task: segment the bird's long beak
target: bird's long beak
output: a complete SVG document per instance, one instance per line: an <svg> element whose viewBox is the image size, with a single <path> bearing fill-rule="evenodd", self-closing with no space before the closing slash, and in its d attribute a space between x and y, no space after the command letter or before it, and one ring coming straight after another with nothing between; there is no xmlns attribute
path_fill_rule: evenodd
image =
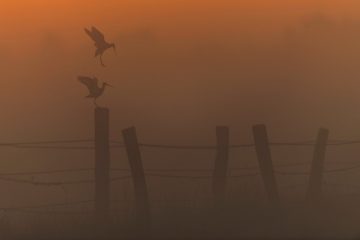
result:
<svg viewBox="0 0 360 240"><path fill-rule="evenodd" d="M112 87L114 88L115 87L107 83L106 84L107 86Z"/></svg>

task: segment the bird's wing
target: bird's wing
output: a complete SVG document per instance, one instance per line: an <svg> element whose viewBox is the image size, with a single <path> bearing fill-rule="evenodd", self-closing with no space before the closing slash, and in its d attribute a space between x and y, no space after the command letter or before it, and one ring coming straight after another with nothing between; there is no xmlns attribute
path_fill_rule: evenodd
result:
<svg viewBox="0 0 360 240"><path fill-rule="evenodd" d="M84 76L79 76L78 79L80 82L87 86L87 87L89 90L91 94L92 92L95 88L97 88L98 83L98 79L96 78L92 78Z"/></svg>
<svg viewBox="0 0 360 240"><path fill-rule="evenodd" d="M94 39L91 31L86 28L84 29L87 35L94 41L96 40Z"/></svg>
<svg viewBox="0 0 360 240"><path fill-rule="evenodd" d="M93 26L92 29L91 29L95 37L96 36L98 38L103 40L104 38L103 32L102 34L98 29Z"/></svg>
<svg viewBox="0 0 360 240"><path fill-rule="evenodd" d="M97 28L93 27L91 27L91 30L90 30L86 28L85 29L86 34L95 42L97 43L99 42L103 42L105 41L104 34L101 33Z"/></svg>
<svg viewBox="0 0 360 240"><path fill-rule="evenodd" d="M104 36L99 30L94 27L93 28L92 26L91 31L90 30L85 28L85 31L90 38L94 41L96 42L100 42L104 41Z"/></svg>

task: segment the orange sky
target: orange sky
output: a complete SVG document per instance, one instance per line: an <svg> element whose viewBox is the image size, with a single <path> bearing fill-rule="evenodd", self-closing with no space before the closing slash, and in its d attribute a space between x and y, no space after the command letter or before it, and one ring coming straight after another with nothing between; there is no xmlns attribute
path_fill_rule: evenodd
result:
<svg viewBox="0 0 360 240"><path fill-rule="evenodd" d="M283 141L305 140L314 139L317 127L330 127L332 139L348 139L359 138L358 124L360 120L359 104L360 54L360 0L124 0L0 0L0 24L2 32L0 39L0 108L2 112L0 120L0 142L84 138L93 137L93 104L84 98L87 90L75 79L79 75L97 76L101 80L105 80L116 87L107 91L98 103L111 108L111 138L118 139L123 128L133 125L137 126L141 141L150 143L205 144L214 142L214 125L227 125L231 126L231 140L235 143L251 141L251 125L257 123L267 123L272 139ZM65 160L74 165L74 153L9 150L3 153L0 168L17 171L19 167L31 169L61 166L61 161L48 162L48 159ZM109 51L103 56L108 68L102 68L94 57L94 46L82 29L94 25L105 33L107 40L117 43L118 57ZM82 162L76 162L82 167Z"/></svg>
<svg viewBox="0 0 360 240"><path fill-rule="evenodd" d="M136 26L140 27L149 26L169 31L183 32L181 27L206 28L216 29L218 27L232 28L236 26L244 27L273 26L280 21L291 20L302 15L308 11L324 10L343 15L357 17L360 3L354 0L339 1L301 0L271 0L267 1L261 0L244 1L234 0L211 1L199 0L129 0L125 1L109 0L51 0L1 0L0 7L2 26L6 33L13 37L39 30L53 29L59 31L75 31L78 27L95 23L105 27L109 30L118 28L124 30Z"/></svg>
<svg viewBox="0 0 360 240"><path fill-rule="evenodd" d="M0 0L0 110L0 142L88 138L93 136L93 104L85 97L88 91L75 79L79 75L95 76L116 86L105 91L98 104L111 108L111 139L121 140L121 130L132 125L136 125L141 142L185 144L213 144L215 140L214 127L218 125L229 125L231 129L231 140L234 144L248 142L252 139L251 124L267 123L272 141L297 141L314 139L318 127L329 127L332 139L359 139L360 105L360 0L354 0ZM88 167L92 152L72 152L4 149L0 152L1 158L0 167L5 172L54 168ZM104 32L108 40L117 44L118 56L109 51L103 56L108 68L102 68L94 57L94 46L82 29L94 25ZM32 192L22 191L18 198L27 202L30 195L37 201L37 195ZM298 160L310 159L310 155L295 154ZM183 158L180 152L169 157ZM8 205L12 204L13 198L8 194ZM52 196L64 195L62 190ZM347 156L357 152L346 151Z"/></svg>
<svg viewBox="0 0 360 240"><path fill-rule="evenodd" d="M245 1L235 0L210 1L200 0L126 0L122 1L108 0L2 0L0 4L1 28L3 32L0 43L7 48L18 48L33 49L29 43L37 43L44 33L51 32L63 37L64 41L68 42L70 46L81 43L81 29L85 26L95 25L106 31L108 37L117 37L120 32L125 33L140 29L150 29L157 32L158 36L169 37L173 41L178 40L182 42L197 37L210 38L219 35L224 39L230 40L248 34L259 34L263 37L268 38L294 22L312 12L324 11L338 18L346 17L357 20L360 3L355 0L336 1L310 0L249 0Z"/></svg>
<svg viewBox="0 0 360 240"><path fill-rule="evenodd" d="M143 114L152 117L158 116L158 120L171 119L173 106L183 110L179 123L201 121L212 115L218 116L212 123L220 122L237 121L232 111L242 106L250 114L247 122L260 121L272 114L262 110L261 103L254 103L255 97L265 94L274 101L272 107L287 108L282 98L293 97L299 109L293 115L299 116L308 110L303 103L310 96L320 94L323 98L334 97L342 89L344 96L357 87L356 78L358 43L357 33L360 4L358 0L265 0L220 0L121 0L0 0L0 10L2 35L0 39L0 66L3 78L2 84L7 90L0 95L0 107L8 109L9 115L2 120L8 123L7 131L20 131L22 123L14 123L14 117L24 118L34 111L40 116L54 106L53 117L45 123L29 122L28 126L47 124L61 118L88 113L91 106L81 98L87 92L73 80L79 74L95 75L121 87L101 100L110 106L128 110L135 106L137 112L123 123L138 122L137 117ZM109 52L105 57L110 66L106 69L99 68L98 63L93 57L93 44L84 33L83 28L94 24L106 33L106 38L117 43L119 52L118 58ZM319 123L329 118L332 105L326 101L327 110L319 115ZM355 104L355 92L343 101ZM270 117L276 121L279 112ZM314 27L306 27L309 20ZM14 107L9 110L9 101ZM251 101L252 106L244 107ZM133 106L126 105L128 100ZM350 69L344 76L344 70ZM322 90L326 81L326 90ZM151 110L158 113L153 116ZM329 65L332 72L327 72ZM325 26L329 21L331 26ZM307 103L312 104L312 98Z"/></svg>

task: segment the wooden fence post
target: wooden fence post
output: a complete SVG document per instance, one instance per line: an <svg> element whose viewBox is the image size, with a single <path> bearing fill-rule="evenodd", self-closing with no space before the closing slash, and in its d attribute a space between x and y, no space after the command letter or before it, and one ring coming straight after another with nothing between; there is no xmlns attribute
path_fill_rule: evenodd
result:
<svg viewBox="0 0 360 240"><path fill-rule="evenodd" d="M95 215L98 226L104 225L108 217L110 205L110 162L109 139L109 110L106 108L95 107L95 112Z"/></svg>
<svg viewBox="0 0 360 240"><path fill-rule="evenodd" d="M255 148L257 155L259 165L263 181L269 200L273 205L278 206L279 202L279 197L277 184L275 175L274 174L273 165L271 155L266 127L265 125L254 125L253 128L253 132L255 144Z"/></svg>
<svg viewBox="0 0 360 240"><path fill-rule="evenodd" d="M149 230L151 221L150 211L150 207L146 182L145 175L142 162L141 155L138 143L135 126L122 131L123 136L127 154L131 170L134 187L135 198L136 204L136 218L138 230L140 230L140 233L145 233Z"/></svg>
<svg viewBox="0 0 360 240"><path fill-rule="evenodd" d="M320 198L322 191L322 183L324 167L326 148L327 143L329 134L329 129L319 128L318 133L314 150L311 170L309 180L309 182L307 194L307 200L311 203L316 203Z"/></svg>
<svg viewBox="0 0 360 240"><path fill-rule="evenodd" d="M226 126L217 126L216 129L217 149L214 169L213 176L213 187L214 201L215 207L219 207L223 206L225 201L226 195L227 175L228 169L229 147L229 128Z"/></svg>

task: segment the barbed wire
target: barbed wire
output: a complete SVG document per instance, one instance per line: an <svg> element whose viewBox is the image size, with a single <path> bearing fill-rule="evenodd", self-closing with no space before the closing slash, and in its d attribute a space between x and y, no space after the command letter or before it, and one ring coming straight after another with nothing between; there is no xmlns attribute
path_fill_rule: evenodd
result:
<svg viewBox="0 0 360 240"><path fill-rule="evenodd" d="M191 150L193 149L198 150L202 150L215 149L218 147L214 145L195 146L197 145L173 145L155 144L151 144L139 143L140 148L141 147L153 148L174 149L186 149ZM286 146L313 147L317 144L313 141L301 141L299 142L269 142L270 147L271 146ZM326 145L327 146L339 146L356 144L360 144L360 140L346 140L342 141L338 140L334 142L329 141ZM230 145L227 147L231 149L234 148L244 148L255 147L255 143L247 143L245 144L236 144ZM123 145L119 145L119 146L123 147Z"/></svg>
<svg viewBox="0 0 360 240"><path fill-rule="evenodd" d="M0 181L3 181L15 183L30 184L36 186L57 186L72 185L81 184L94 183L95 179L78 180L70 181L38 181L31 179L32 180L24 179L20 179L12 178L0 177ZM180 175L162 174L150 173L146 173L145 176L150 177L166 178L171 179L171 178L178 179L186 179L193 180L210 179L214 177L211 175L200 176L188 175ZM257 171L256 173L240 174L227 176L230 178L241 178L245 177L258 176L259 174ZM110 178L110 182L125 180L132 179L132 175L128 175L126 176L114 177Z"/></svg>
<svg viewBox="0 0 360 240"><path fill-rule="evenodd" d="M83 211L74 211L68 210L64 211L60 210L35 210L38 209L42 209L60 207L73 206L94 203L94 199L88 199L86 200L71 201L56 203L40 204L20 206L4 207L0 207L0 211L3 211L6 215L6 212L15 212L35 214L46 214L44 215L50 214L73 215L84 215L93 214L94 212L93 210ZM323 186L345 187L349 187L353 188L360 189L360 185L352 184L342 184L327 182L323 182ZM301 184L293 184L278 186L281 188L294 188L299 187L306 186L306 184L299 183ZM124 202L124 200L114 199L110 202ZM339 195L348 195L343 193L342 193ZM348 194L353 195L354 193Z"/></svg>
<svg viewBox="0 0 360 240"><path fill-rule="evenodd" d="M18 176L35 175L45 175L61 173L69 173L73 172L76 173L81 172L85 172L94 171L94 168L82 168L78 169L65 169L53 170L35 171L14 172L6 173L0 173L0 177L5 176Z"/></svg>
<svg viewBox="0 0 360 240"><path fill-rule="evenodd" d="M57 150L55 149L62 150L94 150L95 148L96 147L88 146L51 146L33 145L15 145L12 147L16 148L29 149L52 149ZM124 146L122 145L110 145L109 148L113 148L111 149L118 148L124 148Z"/></svg>
<svg viewBox="0 0 360 240"><path fill-rule="evenodd" d="M10 207L1 207L0 210L5 211L16 210L27 209L31 209L50 208L56 207L71 206L85 204L92 203L95 201L92 199L88 199L86 200L82 200L67 202L56 203L44 204L22 206Z"/></svg>
<svg viewBox="0 0 360 240"><path fill-rule="evenodd" d="M76 169L65 169L49 170L31 171L9 172L8 173L0 172L0 177L5 176L16 176L39 175L47 175L61 173L71 173L86 172L95 171L95 168L78 168ZM150 173L153 172L212 172L214 169L198 168L146 168L145 171ZM230 171L240 171L253 170L257 170L260 168L256 166L252 166L250 167L245 167L229 168ZM275 165L275 167L288 167L306 165L310 164L310 162L302 162L298 163L283 164ZM113 168L109 171L116 172L129 172L132 170L128 168Z"/></svg>
<svg viewBox="0 0 360 240"><path fill-rule="evenodd" d="M86 172L95 171L95 168L81 168L77 169L64 169L54 170L32 171L15 172L5 173L0 173L0 180L5 180L14 181L18 179L13 179L5 178L3 177L10 176L21 176L44 175L50 175L60 173L71 173ZM185 175L177 176L178 175L160 174L156 173L165 172L169 173L174 172L210 172L214 169L196 168L181 168L183 169L175 168L170 169L158 168L149 168L144 170L147 176L160 176L177 178L181 178L190 177ZM324 170L325 173L346 172L348 171L360 169L360 164L355 164L357 165L347 167L331 169ZM275 169L274 172L281 175L307 175L310 173L306 171L281 171ZM277 168L282 167L291 167L296 166L309 165L311 162L301 162L300 163L296 163L273 165ZM253 167L247 167L229 168L229 171L237 171L258 170L260 167L255 166ZM129 172L132 170L128 168L114 168L109 171L116 172ZM249 174L243 174L239 175L240 177L250 175L248 176L252 176L253 172ZM190 176L192 178L204 178L204 176ZM34 181L22 180L18 181L29 182L34 183ZM68 184L75 183L84 183L80 181L77 182L73 181ZM67 182L59 182L59 185L63 184L67 184ZM125 178L129 178L131 176L125 176ZM85 183L90 181L84 181Z"/></svg>
<svg viewBox="0 0 360 240"><path fill-rule="evenodd" d="M79 168L77 169L63 169L53 170L31 171L9 172L8 173L0 172L0 177L7 176L16 176L39 175L47 175L61 173L71 173L86 172L95 171L95 168ZM167 169L163 168L148 168L144 171L149 173L160 172L212 172L213 170L214 169L198 168L171 168ZM259 168L255 166L253 167L245 167L233 168L229 168L229 170L234 171L252 170L256 170ZM132 170L128 168L113 168L109 171L116 172L129 172ZM303 165L303 163L298 163L294 164L288 164L278 165L275 167L283 167L292 166Z"/></svg>
<svg viewBox="0 0 360 240"><path fill-rule="evenodd" d="M329 143L326 145L333 146L337 146L346 145L359 144L360 142L360 140L351 140L349 141L344 141L336 143Z"/></svg>
<svg viewBox="0 0 360 240"><path fill-rule="evenodd" d="M15 183L30 184L36 186L56 186L73 185L80 184L95 183L95 179L82 180L66 181L40 181L32 180L20 179L10 178L0 177L0 181L3 181ZM110 181L119 181L124 180L131 179L131 176L120 176L122 177L118 177L110 178Z"/></svg>
<svg viewBox="0 0 360 240"><path fill-rule="evenodd" d="M298 171L300 172L295 171L291 172L287 172L279 171L275 170L274 173L280 175L309 175L309 172L302 172Z"/></svg>
<svg viewBox="0 0 360 240"><path fill-rule="evenodd" d="M171 178L188 179L209 179L213 177L208 175L206 176L193 176L179 175L175 175L159 174L145 174L146 176L151 177L167 178Z"/></svg>
<svg viewBox="0 0 360 240"><path fill-rule="evenodd" d="M284 185L280 185L279 188L288 188L292 189L306 186L308 185L304 183L299 183L297 184L292 184Z"/></svg>
<svg viewBox="0 0 360 240"><path fill-rule="evenodd" d="M13 210L6 210L8 211L20 213L30 214L41 215L90 215L94 214L94 211L62 211L44 210L38 210L20 209L15 209Z"/></svg>
<svg viewBox="0 0 360 240"><path fill-rule="evenodd" d="M358 164L353 166L340 168L334 169L330 169L323 171L326 173L342 172L347 172L353 170L360 169L360 164Z"/></svg>
<svg viewBox="0 0 360 240"><path fill-rule="evenodd" d="M0 143L0 147L2 146L7 147L43 149L74 149L85 150L94 149L94 146L58 146L58 144L88 143L94 143L94 139L76 139L74 140L57 140L39 141L17 142L4 142ZM177 149L202 150L215 149L218 147L214 145L179 145L157 144L139 143L140 147L154 148L173 149ZM316 144L315 141L297 141L295 142L270 142L269 145L274 146L313 146ZM336 146L356 144L360 144L360 140L329 140L326 146ZM229 148L244 148L253 147L256 145L253 143L247 143L243 144L239 144L229 145ZM120 141L110 140L111 148L124 148L124 144Z"/></svg>
<svg viewBox="0 0 360 240"><path fill-rule="evenodd" d="M4 173L0 173L0 181L6 181L16 183L21 183L42 186L58 186L91 183L95 183L94 179L79 180L71 181L40 181L12 178L8 178L5 176L13 176L40 175L62 173L79 172L94 171L94 168L84 168L82 169L69 169L44 171L22 172ZM43 148L50 149L94 149L94 146L58 146L57 144L91 143L93 143L94 139L79 139L75 140L60 140L24 142L0 143L0 146L9 146L19 148L34 148L39 149ZM171 174L163 174L159 172L209 172L214 170L212 169L157 169L146 169L146 176L151 177L189 179L208 179L214 177L209 175L203 176L177 175ZM150 144L144 144L140 143L139 146L143 147L177 149L216 149L216 146L174 145ZM275 146L315 146L315 141L303 141L301 142L271 142L270 145ZM355 144L360 143L360 140L332 140L334 141L329 141L328 146L337 146ZM351 170L360 169L360 163L354 166L332 169L325 170L324 173L346 172ZM309 172L303 171L284 171L274 170L275 173L281 175L309 175ZM228 176L231 178L241 178L245 177L258 176L260 172L251 173L234 175ZM310 164L310 162L302 162L300 163L294 163L278 165L274 167L284 167L306 165ZM254 166L254 167L230 168L231 171L250 170L258 170L258 167ZM120 141L111 140L111 148L120 148L124 147ZM229 148L234 148L253 147L255 144L241 144L237 145L230 145ZM122 177L111 178L110 181L118 181L132 178L130 176L120 176ZM115 168L110 171L123 171L129 172L131 169L119 168Z"/></svg>
<svg viewBox="0 0 360 240"><path fill-rule="evenodd" d="M70 140L49 140L39 141L15 142L0 142L0 146L12 146L21 145L40 144L61 144L68 143L66 144L75 143L85 143L94 142L94 139L74 139Z"/></svg>
<svg viewBox="0 0 360 240"><path fill-rule="evenodd" d="M259 176L260 174L259 172L255 172L255 173L244 174L240 175L233 175L227 176L230 178L239 178L250 177Z"/></svg>
<svg viewBox="0 0 360 240"><path fill-rule="evenodd" d="M322 172L326 173L333 173L342 172L346 172L354 170L360 169L360 164L358 164L353 166L340 168L332 169L327 169ZM273 171L277 174L284 175L309 175L310 173L311 172L301 171L280 171L277 170Z"/></svg>

